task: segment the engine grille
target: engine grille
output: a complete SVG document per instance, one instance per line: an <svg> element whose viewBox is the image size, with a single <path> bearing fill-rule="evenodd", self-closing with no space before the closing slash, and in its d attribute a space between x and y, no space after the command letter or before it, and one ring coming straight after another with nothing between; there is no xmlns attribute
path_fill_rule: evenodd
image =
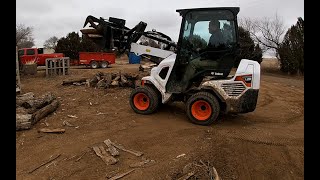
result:
<svg viewBox="0 0 320 180"><path fill-rule="evenodd" d="M238 96L246 89L244 85L243 84L239 82L240 83L226 83L221 85L221 86L226 93L230 96Z"/></svg>

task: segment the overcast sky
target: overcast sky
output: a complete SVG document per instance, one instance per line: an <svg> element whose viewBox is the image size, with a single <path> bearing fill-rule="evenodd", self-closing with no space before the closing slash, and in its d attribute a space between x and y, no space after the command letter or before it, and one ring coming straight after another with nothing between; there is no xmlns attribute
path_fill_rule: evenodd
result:
<svg viewBox="0 0 320 180"><path fill-rule="evenodd" d="M148 24L146 30L150 30L155 29L168 35L175 41L177 41L179 33L181 18L175 9L210 7L235 6L240 7L239 18L244 17L260 18L265 17L274 17L276 13L281 17L288 28L292 25L296 23L298 17L304 18L304 0L89 0L16 0L16 23L33 27L33 35L36 47L43 47L44 41L53 36L57 36L59 38L64 37L70 32L76 31L81 35L80 29L82 29L85 20L88 15L107 18L111 16L114 17L125 19L127 27L132 28L142 20Z"/></svg>

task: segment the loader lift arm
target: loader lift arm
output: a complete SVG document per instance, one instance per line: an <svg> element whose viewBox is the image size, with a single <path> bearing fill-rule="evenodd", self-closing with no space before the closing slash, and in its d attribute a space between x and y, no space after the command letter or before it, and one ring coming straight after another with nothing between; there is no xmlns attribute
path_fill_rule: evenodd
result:
<svg viewBox="0 0 320 180"><path fill-rule="evenodd" d="M113 49L117 49L121 54L127 51L132 52L131 48L131 44L134 43L135 48L133 49L138 50L135 55L142 55L137 53L143 51L141 50L149 47L147 46L143 46L136 43L142 35L149 38L166 44L165 50L159 49L156 54L149 52L145 54L163 58L164 54L167 54L168 54L170 48L172 47L176 48L177 46L175 42L173 42L171 38L163 33L159 32L155 30L149 31L145 31L147 23L140 21L136 26L131 29L125 26L126 21L122 19L111 17L107 20L101 17L99 19L91 15L86 18L83 28L89 24L93 29L83 29L79 30L82 32L84 38L88 38L98 45L103 49L107 49L108 50ZM161 51L165 51L163 55ZM161 55L159 57L159 51ZM160 62L155 62L158 64Z"/></svg>

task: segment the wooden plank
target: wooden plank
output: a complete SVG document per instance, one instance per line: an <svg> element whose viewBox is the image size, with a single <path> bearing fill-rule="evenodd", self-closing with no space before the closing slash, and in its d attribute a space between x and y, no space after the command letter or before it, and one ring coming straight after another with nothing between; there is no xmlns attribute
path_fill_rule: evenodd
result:
<svg viewBox="0 0 320 180"><path fill-rule="evenodd" d="M64 133L65 131L65 129L59 128L52 129L46 128L42 128L38 130L38 132L49 133Z"/></svg>
<svg viewBox="0 0 320 180"><path fill-rule="evenodd" d="M131 169L133 170L130 170L124 173L122 173L112 177L109 179L107 180L116 180L121 178L127 175L135 170L136 169Z"/></svg>
<svg viewBox="0 0 320 180"><path fill-rule="evenodd" d="M138 151L125 149L122 145L118 145L113 142L111 142L114 147L115 145L115 147L124 151L132 154L139 157L140 156L144 155L143 154L142 152Z"/></svg>
<svg viewBox="0 0 320 180"><path fill-rule="evenodd" d="M92 147L97 156L98 156L108 165L112 164L110 165L112 165L117 163L118 161L117 159L112 156L111 156L108 154L107 153L102 145L98 145L100 146L96 146Z"/></svg>
<svg viewBox="0 0 320 180"><path fill-rule="evenodd" d="M109 139L105 140L104 143L108 146L108 150L111 154L113 156L118 156L119 155L119 151L116 151L118 150L114 147Z"/></svg>

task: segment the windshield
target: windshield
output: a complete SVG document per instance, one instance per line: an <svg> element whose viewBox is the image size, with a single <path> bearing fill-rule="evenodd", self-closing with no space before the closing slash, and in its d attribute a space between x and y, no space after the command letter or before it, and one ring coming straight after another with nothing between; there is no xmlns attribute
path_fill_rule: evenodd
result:
<svg viewBox="0 0 320 180"><path fill-rule="evenodd" d="M189 56L185 57L187 61L197 56L201 56L204 52L220 50L225 50L232 49L236 44L236 30L234 16L231 11L227 10L219 10L215 11L194 11L186 14L184 30L183 31L183 37L181 45L181 52L188 52Z"/></svg>

